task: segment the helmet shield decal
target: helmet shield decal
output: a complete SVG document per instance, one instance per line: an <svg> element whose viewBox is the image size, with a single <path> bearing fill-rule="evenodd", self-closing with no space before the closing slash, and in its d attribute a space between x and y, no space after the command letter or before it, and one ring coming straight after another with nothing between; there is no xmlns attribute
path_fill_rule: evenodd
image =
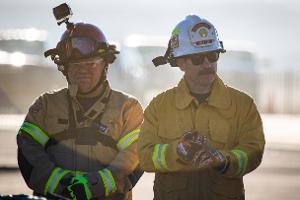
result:
<svg viewBox="0 0 300 200"><path fill-rule="evenodd" d="M192 45L196 47L203 47L213 45L215 40L215 35L214 30L209 24L205 23L197 23L199 24L194 25L190 31L190 36Z"/></svg>

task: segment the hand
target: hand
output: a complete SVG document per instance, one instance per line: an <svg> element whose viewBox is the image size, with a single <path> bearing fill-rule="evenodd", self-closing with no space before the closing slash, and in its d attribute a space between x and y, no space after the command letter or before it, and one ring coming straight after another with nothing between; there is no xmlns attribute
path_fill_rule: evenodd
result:
<svg viewBox="0 0 300 200"><path fill-rule="evenodd" d="M223 166L226 165L226 157L216 149L210 146L207 143L202 145L202 148L198 148L200 149L194 154L191 162L193 165L194 166L198 168L203 168L212 167L218 169L222 168L221 170L227 166Z"/></svg>
<svg viewBox="0 0 300 200"><path fill-rule="evenodd" d="M107 168L111 173L116 185L116 189L111 192L114 193L125 193L129 191L133 188L133 186L131 182L130 177L135 171L131 174L128 176L124 176L121 170L123 170L114 166L108 166L108 168Z"/></svg>
<svg viewBox="0 0 300 200"><path fill-rule="evenodd" d="M71 180L74 176L69 174L70 175L65 176L61 179L60 183L63 187L63 191L62 191L61 195L67 199L71 199L70 193L68 189L69 184L70 186ZM52 193L51 195L53 195ZM55 193L54 195L56 195ZM62 197L61 199L63 199Z"/></svg>
<svg viewBox="0 0 300 200"><path fill-rule="evenodd" d="M90 200L92 195L91 191L89 187L87 178L85 176L79 175L77 175L73 177L72 178L69 186L67 187L70 195L71 199L76 200Z"/></svg>
<svg viewBox="0 0 300 200"><path fill-rule="evenodd" d="M117 187L116 193L125 193L131 190L132 189L132 185L129 178L127 177L125 177L121 179L115 179Z"/></svg>
<svg viewBox="0 0 300 200"><path fill-rule="evenodd" d="M131 189L134 187L139 180L143 174L144 172L140 167L139 165L132 173L128 175L128 180L129 178L132 187Z"/></svg>
<svg viewBox="0 0 300 200"><path fill-rule="evenodd" d="M224 156L217 150L210 146L209 147L207 136L204 136L199 134L195 131L189 131L191 132L184 133L177 147L177 152L181 159L186 162L191 164L195 167L199 169L200 168L214 167L215 168L225 168L226 160L225 156Z"/></svg>
<svg viewBox="0 0 300 200"><path fill-rule="evenodd" d="M207 137L202 135L200 135L195 131L191 131L184 133L180 140L180 141L177 146L177 152L180 158L184 161L190 163L193 159L193 158L196 153L197 152L203 149L203 145L207 143Z"/></svg>

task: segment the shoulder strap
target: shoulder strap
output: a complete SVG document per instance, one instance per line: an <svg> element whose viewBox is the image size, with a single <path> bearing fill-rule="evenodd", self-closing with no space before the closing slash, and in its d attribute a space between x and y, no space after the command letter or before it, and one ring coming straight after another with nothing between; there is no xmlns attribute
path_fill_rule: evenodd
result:
<svg viewBox="0 0 300 200"><path fill-rule="evenodd" d="M104 113L104 112L106 108L110 97L111 91L110 87L107 87L104 92L103 94L86 112L84 112L84 115L86 118L94 121L97 118Z"/></svg>
<svg viewBox="0 0 300 200"><path fill-rule="evenodd" d="M75 118L72 102L71 96L68 94L69 120L69 125L68 129L57 133L53 134L50 139L46 146L46 149L50 145L54 145L61 141L73 138L77 142L81 141L80 144L91 145L95 145L97 141L102 143L103 145L108 146L118 151L117 145L116 141L112 139L109 135L105 134L102 123L96 123L95 120L101 122L102 117L110 97L111 92L110 88L107 93L94 104L99 105L101 102L101 109L97 109L95 117L93 117L93 122L91 127L77 128ZM90 109L84 114L88 115L90 114L85 114L89 113L94 109ZM93 104L92 108L96 106Z"/></svg>

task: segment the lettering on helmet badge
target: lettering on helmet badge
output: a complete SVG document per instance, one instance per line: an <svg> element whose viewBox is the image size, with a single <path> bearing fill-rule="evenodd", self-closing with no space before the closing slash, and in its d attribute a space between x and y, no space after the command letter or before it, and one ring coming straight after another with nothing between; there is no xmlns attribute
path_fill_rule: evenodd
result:
<svg viewBox="0 0 300 200"><path fill-rule="evenodd" d="M210 25L206 23L201 22L201 23L196 24L192 27L190 31L190 35L191 43L196 47L205 47L213 44L214 40L214 31Z"/></svg>

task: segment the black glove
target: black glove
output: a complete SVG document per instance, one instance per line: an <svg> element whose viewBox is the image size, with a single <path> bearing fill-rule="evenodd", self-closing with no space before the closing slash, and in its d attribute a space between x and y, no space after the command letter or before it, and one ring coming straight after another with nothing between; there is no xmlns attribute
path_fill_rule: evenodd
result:
<svg viewBox="0 0 300 200"><path fill-rule="evenodd" d="M128 177L132 186L131 190L133 187L134 187L143 174L144 172L143 170L139 168L139 165L132 173L128 175Z"/></svg>
<svg viewBox="0 0 300 200"><path fill-rule="evenodd" d="M72 178L70 184L67 188L69 192L70 196L72 200L90 200L92 196L91 190L90 190L88 181L86 177L81 175L77 175L73 177Z"/></svg>

